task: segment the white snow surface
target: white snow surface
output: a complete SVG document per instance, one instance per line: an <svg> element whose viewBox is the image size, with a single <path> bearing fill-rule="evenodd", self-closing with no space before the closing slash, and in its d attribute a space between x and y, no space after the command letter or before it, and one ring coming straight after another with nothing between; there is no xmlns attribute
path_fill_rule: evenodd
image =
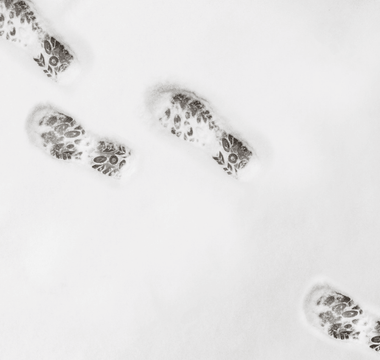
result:
<svg viewBox="0 0 380 360"><path fill-rule="evenodd" d="M83 71L71 85L63 86L48 80L25 51L5 41L0 42L0 97L1 115L0 148L2 155L0 198L0 360L167 360L376 359L379 354L317 335L304 320L302 306L306 289L320 276L330 279L355 299L377 310L380 306L380 287L377 280L380 225L380 3L372 0L175 0L115 0L108 3L96 0L35 0L36 5L55 33L74 50ZM206 98L234 131L251 144L263 166L251 182L240 182L228 176L203 152L153 126L145 105L146 90L158 83L175 83ZM135 173L125 182L119 182L84 167L50 158L28 140L25 121L36 104L50 102L70 114L88 131L122 141L134 150L138 160Z"/></svg>

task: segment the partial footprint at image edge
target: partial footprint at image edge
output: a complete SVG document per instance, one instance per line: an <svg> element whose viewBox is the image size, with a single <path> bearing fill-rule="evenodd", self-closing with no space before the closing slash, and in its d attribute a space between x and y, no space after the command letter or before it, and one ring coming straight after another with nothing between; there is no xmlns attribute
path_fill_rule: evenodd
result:
<svg viewBox="0 0 380 360"><path fill-rule="evenodd" d="M105 175L115 178L125 177L132 172L132 151L126 146L115 141L87 133L86 130L71 117L57 110L53 107L49 105L44 105L36 108L29 117L27 121L27 129L30 140L38 147L43 150L54 158L68 162L74 162L81 163Z"/></svg>
<svg viewBox="0 0 380 360"><path fill-rule="evenodd" d="M79 63L74 56L72 51L66 46L53 37L44 25L32 2L28 0L21 1L15 0L0 0L0 37L13 43L21 47L26 50L37 64L49 78L60 83L70 83L76 78L80 71Z"/></svg>
<svg viewBox="0 0 380 360"><path fill-rule="evenodd" d="M375 315L364 309L355 302L351 297L344 293L339 291L326 283L316 283L308 293L304 302L304 313L309 324L322 333L338 341L354 343L364 346L379 352L380 350L380 316Z"/></svg>

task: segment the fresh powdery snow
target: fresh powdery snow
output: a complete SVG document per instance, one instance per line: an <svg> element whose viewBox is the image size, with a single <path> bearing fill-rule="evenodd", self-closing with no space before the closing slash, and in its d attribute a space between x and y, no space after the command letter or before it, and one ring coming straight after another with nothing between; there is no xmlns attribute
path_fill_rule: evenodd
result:
<svg viewBox="0 0 380 360"><path fill-rule="evenodd" d="M109 2L94 0L34 0L32 15L20 5L15 15L8 9L18 1L0 0L4 16L0 18L0 138L1 168L0 205L0 360L350 360L377 359L380 342L380 287L377 278L380 268L380 5L377 1L227 0L116 0Z"/></svg>

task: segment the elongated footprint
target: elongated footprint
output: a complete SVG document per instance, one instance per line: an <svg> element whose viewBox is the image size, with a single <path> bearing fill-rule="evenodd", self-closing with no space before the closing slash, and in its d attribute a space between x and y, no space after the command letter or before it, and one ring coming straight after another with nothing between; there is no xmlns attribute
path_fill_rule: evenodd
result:
<svg viewBox="0 0 380 360"><path fill-rule="evenodd" d="M257 166L257 160L255 156L254 151L246 142L231 133L218 117L206 100L199 97L194 93L186 90L165 87L156 89L149 95L148 102L148 106L154 118L169 132L180 139L188 142L205 150L223 169L227 174L239 179L249 179L253 173L253 169Z"/></svg>
<svg viewBox="0 0 380 360"><path fill-rule="evenodd" d="M331 338L339 341L356 343L359 345L367 347L376 351L380 351L380 317L375 315L361 307L358 303L347 294L336 289L325 283L321 283L314 286L309 292L305 300L304 307L306 317L308 321L312 326Z"/></svg>
<svg viewBox="0 0 380 360"><path fill-rule="evenodd" d="M131 155L131 150L124 145L108 139L98 137L87 133L84 128L71 117L58 111L49 105L43 107L38 107L29 118L27 126L29 135L33 143L55 158L69 162L74 162L81 163L105 175L116 178L119 178L130 169Z"/></svg>
<svg viewBox="0 0 380 360"><path fill-rule="evenodd" d="M22 47L29 53L36 63L47 76L52 79L59 82L69 82L76 76L79 71L79 66L75 59L72 51L68 49L68 46L63 44L50 34L34 7L32 2L28 0L19 1L17 0L0 0L0 37Z"/></svg>

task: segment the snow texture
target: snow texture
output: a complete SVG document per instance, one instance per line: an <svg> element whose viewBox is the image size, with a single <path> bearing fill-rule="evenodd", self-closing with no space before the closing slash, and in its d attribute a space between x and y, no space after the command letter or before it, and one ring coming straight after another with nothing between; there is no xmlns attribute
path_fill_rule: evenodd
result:
<svg viewBox="0 0 380 360"><path fill-rule="evenodd" d="M0 41L1 167L0 208L0 359L11 360L236 360L308 359L362 360L379 358L377 352L318 336L305 322L303 312L304 291L316 276L324 275L367 309L380 307L380 288L377 283L380 224L380 105L380 3L370 0L289 0L165 0L115 1L111 4L94 0L35 0L36 7L61 42L73 49L81 66L81 76L65 87L45 77L28 54L8 41ZM218 114L253 148L263 168L250 182L241 182L225 175L211 159L184 142L163 132L153 131L152 116L146 116L145 95L148 88L168 81L207 99ZM75 164L69 165L45 155L30 142L24 125L31 109L42 102L51 103L80 122L86 130L124 143L139 155L136 172L125 182L119 182Z"/></svg>

